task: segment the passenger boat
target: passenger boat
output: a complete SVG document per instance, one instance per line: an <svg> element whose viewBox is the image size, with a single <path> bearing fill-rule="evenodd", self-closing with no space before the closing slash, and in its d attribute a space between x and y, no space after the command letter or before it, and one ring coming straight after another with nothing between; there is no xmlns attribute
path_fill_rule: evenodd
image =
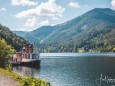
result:
<svg viewBox="0 0 115 86"><path fill-rule="evenodd" d="M37 53L37 51L34 45L32 44L25 44L22 49L21 52L16 52L12 60L12 61L9 62L13 65L18 65L31 66L40 66L40 62L39 53Z"/></svg>

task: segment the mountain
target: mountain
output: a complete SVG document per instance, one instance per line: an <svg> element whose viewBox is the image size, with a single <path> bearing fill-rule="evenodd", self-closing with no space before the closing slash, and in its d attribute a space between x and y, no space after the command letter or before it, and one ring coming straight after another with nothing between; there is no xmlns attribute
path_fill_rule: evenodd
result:
<svg viewBox="0 0 115 86"><path fill-rule="evenodd" d="M13 47L14 47L14 50L15 48L18 52L20 49L23 45L23 44L28 43L25 39L19 36L18 36L11 31L10 30L9 28L0 24L0 38L4 38L7 43Z"/></svg>
<svg viewBox="0 0 115 86"><path fill-rule="evenodd" d="M18 31L12 31L18 35L23 37L27 40L32 43L35 42L40 43L49 35L55 30L57 29L55 28L54 28L51 26L45 26L41 27L37 29L30 32Z"/></svg>
<svg viewBox="0 0 115 86"><path fill-rule="evenodd" d="M115 11L112 10L108 8L102 9L104 8L96 8L92 10L87 12L84 14L69 21L65 22L65 23L53 26L44 26L37 29L26 34L27 35L22 35L22 37L23 37L28 40L28 41L33 42L33 40L37 42L44 43L55 43L59 41L66 40L73 38L79 35L84 33L85 32L90 29L91 31L91 29L104 28L106 26L115 22L114 17L115 19ZM17 31L16 34L18 34Z"/></svg>
<svg viewBox="0 0 115 86"><path fill-rule="evenodd" d="M24 37L25 37L28 32L24 31L12 31L15 33L19 36Z"/></svg>
<svg viewBox="0 0 115 86"><path fill-rule="evenodd" d="M100 47L101 49L101 51L111 51L115 44L113 43L115 43L114 39L115 41L114 35L115 37L115 11L112 10L108 8L96 8L94 9L89 11L80 16L66 22L58 25L52 26L47 26L39 28L34 31L29 32L28 38L30 38L29 36L33 37L33 39L38 40L35 42L38 42L42 44L46 44L48 45L45 47L48 51L47 47L48 46L52 49L48 50L50 51L58 49L61 52L65 50L65 52L74 51L78 51L79 48L84 48L85 51L90 51L88 50L97 49L94 51L100 51ZM47 32L48 31L50 32Z"/></svg>

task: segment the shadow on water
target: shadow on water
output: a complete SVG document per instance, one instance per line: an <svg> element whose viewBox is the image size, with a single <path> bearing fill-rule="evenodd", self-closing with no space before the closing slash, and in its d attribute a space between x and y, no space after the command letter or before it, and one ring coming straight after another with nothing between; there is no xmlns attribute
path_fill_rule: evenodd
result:
<svg viewBox="0 0 115 86"><path fill-rule="evenodd" d="M26 66L13 66L13 72L15 72L24 77L31 77L29 76L34 77L35 77L35 73L38 72L39 72L40 68L40 67Z"/></svg>
<svg viewBox="0 0 115 86"><path fill-rule="evenodd" d="M110 57L110 53L109 55L105 55L101 56L100 55L96 56L97 55L83 56L79 56L81 55L74 57L64 57L62 56L58 58L58 57L45 58L41 58L41 68L37 68L21 66L13 67L13 71L20 74L20 75L25 76L34 76L34 77L43 79L47 81L51 82L52 86L98 86L95 82L96 79L99 79L101 74L103 74L103 76L107 76L115 78L115 54L111 56ZM103 86L115 86L115 83L112 84L114 85L108 85L106 82L106 85L100 85Z"/></svg>

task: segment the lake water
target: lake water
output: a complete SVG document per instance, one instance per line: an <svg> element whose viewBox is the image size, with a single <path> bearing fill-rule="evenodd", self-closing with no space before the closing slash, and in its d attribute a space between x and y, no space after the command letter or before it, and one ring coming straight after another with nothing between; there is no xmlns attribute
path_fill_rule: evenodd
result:
<svg viewBox="0 0 115 86"><path fill-rule="evenodd" d="M41 63L41 67L39 70L39 68L21 67L14 67L13 70L14 72L18 73L23 76L34 76L34 77L42 79L51 83L52 86L98 86L99 82L101 81L101 86L115 86L115 80L112 82L108 83L105 81L97 80L98 79L99 79L101 75L103 75L102 77L108 76L108 78L110 78L115 79L115 54L113 53L102 53L104 54L97 53L93 54L89 53L47 53L43 54L44 53L40 54Z"/></svg>

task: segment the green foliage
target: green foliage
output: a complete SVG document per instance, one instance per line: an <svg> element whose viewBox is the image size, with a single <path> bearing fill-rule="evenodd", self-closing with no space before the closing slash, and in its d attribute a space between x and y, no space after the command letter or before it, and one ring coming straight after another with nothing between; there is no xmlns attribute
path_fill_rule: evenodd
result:
<svg viewBox="0 0 115 86"><path fill-rule="evenodd" d="M22 85L27 86L51 86L50 83L46 82L42 80L37 79L32 77L27 77L29 78L24 78L23 82L24 80L24 84Z"/></svg>
<svg viewBox="0 0 115 86"><path fill-rule="evenodd" d="M9 72L8 70L0 69L0 73L2 73L8 76L13 78L15 80L19 81L22 86L51 86L49 82L46 82L42 80L34 78L35 77L28 77L24 78L13 72Z"/></svg>
<svg viewBox="0 0 115 86"><path fill-rule="evenodd" d="M115 29L111 28L104 28L106 29L96 30L91 30L88 32L78 36L78 37L75 38L70 40L58 42L59 43L49 44L45 44L37 45L38 47L39 52L115 52Z"/></svg>
<svg viewBox="0 0 115 86"><path fill-rule="evenodd" d="M12 64L8 63L6 66L6 70L10 71L11 73L12 69Z"/></svg>
<svg viewBox="0 0 115 86"><path fill-rule="evenodd" d="M11 56L14 52L16 50L12 49L14 48L9 45L7 45L6 41L4 39L0 38L0 67L5 67L7 65L8 61L11 57Z"/></svg>
<svg viewBox="0 0 115 86"><path fill-rule="evenodd" d="M90 11L87 12L81 16L69 21L64 24L63 28L59 29L60 30L59 32L61 33L56 33L51 37L47 40L49 41L53 41L56 43L47 44L43 44L39 45L38 44L39 52L80 52L78 51L83 52L115 52L114 48L115 46L115 11L114 11L110 9L101 9L97 8L99 9L94 9ZM56 39L57 42L55 42ZM80 50L83 49L82 51Z"/></svg>
<svg viewBox="0 0 115 86"><path fill-rule="evenodd" d="M24 37L27 39L33 41L31 40L35 39L37 43L39 40L40 46L39 44L37 45L38 47L39 52L79 52L80 49L85 49L81 52L110 52L115 51L113 48L115 47L115 11L112 10L108 8L97 8L95 9L94 9L85 13L82 15L64 23L58 25L52 26L40 27L40 28L35 30L28 33L28 38Z"/></svg>
<svg viewBox="0 0 115 86"><path fill-rule="evenodd" d="M9 28L0 24L0 38L6 39L5 40L10 46L11 44L13 48L14 47L15 50L20 51L20 50L23 45L24 44L29 43L21 37L18 36L11 31L10 32Z"/></svg>
<svg viewBox="0 0 115 86"><path fill-rule="evenodd" d="M82 15L68 21L58 25L52 26L44 26L37 29L33 31L31 31L25 34L28 34L26 35L22 35L25 39L30 41L32 44L34 41L39 43L42 44L40 43L48 44L57 43L61 41L67 41L71 39L73 40L74 39L80 36L81 35L85 35L83 34L88 33L92 30L100 30L104 29L103 30L107 28L113 28L114 30L115 26L115 11L108 8L98 8L91 10L87 12ZM89 34L92 36L90 37L98 35L98 33L94 33L96 34ZM17 32L16 32L17 34L19 33ZM81 42L83 42L82 40Z"/></svg>
<svg viewBox="0 0 115 86"><path fill-rule="evenodd" d="M30 32L20 31L15 31L13 32L22 37L23 37L31 43L37 42L35 43L37 43L41 41L41 40L45 38L55 30L56 30L56 28L51 26L45 26L41 27L37 29Z"/></svg>

